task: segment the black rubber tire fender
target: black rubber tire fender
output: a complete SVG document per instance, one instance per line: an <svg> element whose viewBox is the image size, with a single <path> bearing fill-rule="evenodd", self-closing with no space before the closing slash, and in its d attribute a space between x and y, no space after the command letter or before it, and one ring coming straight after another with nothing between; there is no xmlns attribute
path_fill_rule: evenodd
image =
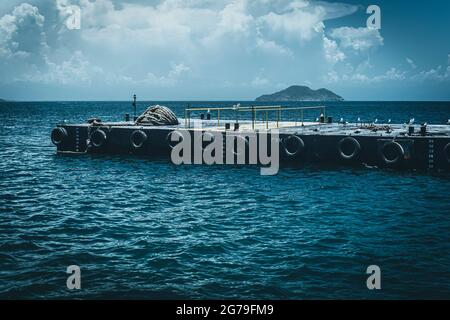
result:
<svg viewBox="0 0 450 320"><path fill-rule="evenodd" d="M144 146L148 138L147 134L144 131L140 130L134 130L130 136L130 141L131 145L134 149L138 149Z"/></svg>
<svg viewBox="0 0 450 320"><path fill-rule="evenodd" d="M353 137L345 137L338 142L337 147L340 157L346 160L351 160L355 158L360 152L361 150L361 146L359 142ZM353 146L353 150L350 154L346 154L343 149L344 145L346 144L349 143Z"/></svg>
<svg viewBox="0 0 450 320"><path fill-rule="evenodd" d="M404 158L405 153L404 149L398 142L394 141L388 141L381 146L380 151L380 155L383 162L387 165L394 165L400 163ZM392 159L389 159L386 155L386 148L388 148L389 147L393 147L395 151L396 155L396 157Z"/></svg>
<svg viewBox="0 0 450 320"><path fill-rule="evenodd" d="M282 139L282 145L284 152L287 156L292 158L295 157L303 151L305 147L305 144L303 140L299 136L295 135L290 135ZM294 151L290 150L289 149L288 144L289 140L296 141L297 145L297 147Z"/></svg>
<svg viewBox="0 0 450 320"><path fill-rule="evenodd" d="M205 150L206 147L215 141L215 137L212 133L208 132L204 132L202 138L202 150ZM210 137L209 141L204 141L203 138L204 137L206 136L208 136Z"/></svg>
<svg viewBox="0 0 450 320"><path fill-rule="evenodd" d="M94 147L98 148L102 147L105 143L107 139L107 135L105 131L101 129L97 129L91 134L90 139L91 143Z"/></svg>
<svg viewBox="0 0 450 320"><path fill-rule="evenodd" d="M444 158L448 161L446 162L450 164L450 143L447 143L443 149L444 157Z"/></svg>
<svg viewBox="0 0 450 320"><path fill-rule="evenodd" d="M183 141L184 138L182 134L176 130L169 132L166 137L166 142L169 148L172 149L179 143ZM175 134L179 136L181 138L177 141L172 141L171 137L172 137L173 134Z"/></svg>
<svg viewBox="0 0 450 320"><path fill-rule="evenodd" d="M248 139L240 135L236 135L234 140L233 142L233 146L232 150L234 155L237 156L239 156L238 147L238 140L244 141L244 152L246 156L248 156L249 144Z"/></svg>
<svg viewBox="0 0 450 320"><path fill-rule="evenodd" d="M53 144L58 145L62 144L64 141L68 136L67 130L66 129L61 127L56 127L58 128L54 128L51 133L51 140Z"/></svg>

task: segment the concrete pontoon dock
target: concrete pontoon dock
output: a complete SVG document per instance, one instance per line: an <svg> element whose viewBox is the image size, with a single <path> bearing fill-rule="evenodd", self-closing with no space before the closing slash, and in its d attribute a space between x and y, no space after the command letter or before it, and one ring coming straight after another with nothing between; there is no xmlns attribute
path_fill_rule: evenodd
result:
<svg viewBox="0 0 450 320"><path fill-rule="evenodd" d="M191 134L200 131L204 134L212 132L246 137L265 133L278 138L281 162L296 163L332 163L354 165L363 165L401 169L412 169L450 171L450 125L358 123L334 122L331 117L326 117L326 107L313 107L285 108L280 106L272 107L264 107L226 108L204 108L186 109L185 117L179 120L179 125L152 125L138 124L133 121L117 122L98 122L75 124L59 124L52 132L52 141L57 147L57 152L87 153L136 154L147 155L170 156L173 145L169 138L174 130L187 130ZM236 113L250 112L252 120L240 119L239 115L234 119L220 119L220 113L229 110ZM319 121L306 121L302 113L315 109L320 112ZM205 119L203 113L200 120L191 118L191 113L216 111L215 119ZM282 112L298 112L299 118L282 122ZM275 113L275 119L269 119L269 112ZM262 115L262 119L256 118L258 113Z"/></svg>

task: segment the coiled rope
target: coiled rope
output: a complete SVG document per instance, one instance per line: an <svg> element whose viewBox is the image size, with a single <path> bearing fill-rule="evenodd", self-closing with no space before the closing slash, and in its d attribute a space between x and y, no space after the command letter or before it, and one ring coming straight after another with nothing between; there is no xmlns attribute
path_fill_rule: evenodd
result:
<svg viewBox="0 0 450 320"><path fill-rule="evenodd" d="M164 106L156 105L148 107L136 120L134 124L159 126L164 125L178 125L179 123L178 119L174 113L168 108Z"/></svg>

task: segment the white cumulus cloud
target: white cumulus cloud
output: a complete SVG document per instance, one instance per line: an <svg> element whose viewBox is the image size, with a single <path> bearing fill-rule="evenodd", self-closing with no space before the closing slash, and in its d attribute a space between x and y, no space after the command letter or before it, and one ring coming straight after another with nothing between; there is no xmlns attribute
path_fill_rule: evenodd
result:
<svg viewBox="0 0 450 320"><path fill-rule="evenodd" d="M350 48L357 51L364 51L374 47L381 46L383 45L384 40L379 31L380 30L368 28L339 27L341 28L335 28L331 30L330 35L332 38L338 40L341 47L346 48Z"/></svg>
<svg viewBox="0 0 450 320"><path fill-rule="evenodd" d="M45 19L43 15L40 14L38 8L26 3L22 3L14 8L11 14L7 14L0 18L0 56L4 56L8 57L12 56L27 57L35 53L40 53L47 48L46 39L42 29L44 24Z"/></svg>
<svg viewBox="0 0 450 320"><path fill-rule="evenodd" d="M92 86L92 91L96 90L94 83L105 92L119 91L123 87L141 86L143 92L152 87L165 88L176 86L203 91L206 87L221 90L222 83L245 84L249 90L282 81L289 84L309 81L313 82L322 75L312 65L336 64L347 58L337 39L325 35L325 21L353 14L358 6L321 1L285 0L270 1L266 0L189 0L122 1L110 0L47 0L36 5L22 4L0 17L0 55L1 75L14 72L16 80L47 84ZM75 5L81 8L81 30L71 30L67 27L68 8ZM317 50L323 50L324 54L316 54ZM265 68L264 75L260 75L261 68ZM107 90L107 85L118 90ZM30 59L38 56L40 60Z"/></svg>
<svg viewBox="0 0 450 320"><path fill-rule="evenodd" d="M323 38L323 43L325 56L326 60L332 63L336 63L344 60L346 56L345 55L339 48L337 44L334 40L328 39L325 35Z"/></svg>

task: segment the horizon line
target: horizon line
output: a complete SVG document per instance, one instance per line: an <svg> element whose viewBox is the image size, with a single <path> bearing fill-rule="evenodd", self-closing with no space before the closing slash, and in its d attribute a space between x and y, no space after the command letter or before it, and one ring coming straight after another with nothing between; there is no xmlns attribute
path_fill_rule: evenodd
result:
<svg viewBox="0 0 450 320"><path fill-rule="evenodd" d="M298 103L305 102L330 103L361 102L450 102L450 100L344 100L340 101L326 100L321 101L313 100L291 101L267 101L245 100L241 100L237 99L233 100L197 100L193 99L189 100L181 100L147 99L137 100L137 102L243 102L248 103L252 102L263 103ZM81 100L58 100L48 99L24 100L4 99L0 102L132 102L132 99L126 100L111 100L103 99Z"/></svg>

